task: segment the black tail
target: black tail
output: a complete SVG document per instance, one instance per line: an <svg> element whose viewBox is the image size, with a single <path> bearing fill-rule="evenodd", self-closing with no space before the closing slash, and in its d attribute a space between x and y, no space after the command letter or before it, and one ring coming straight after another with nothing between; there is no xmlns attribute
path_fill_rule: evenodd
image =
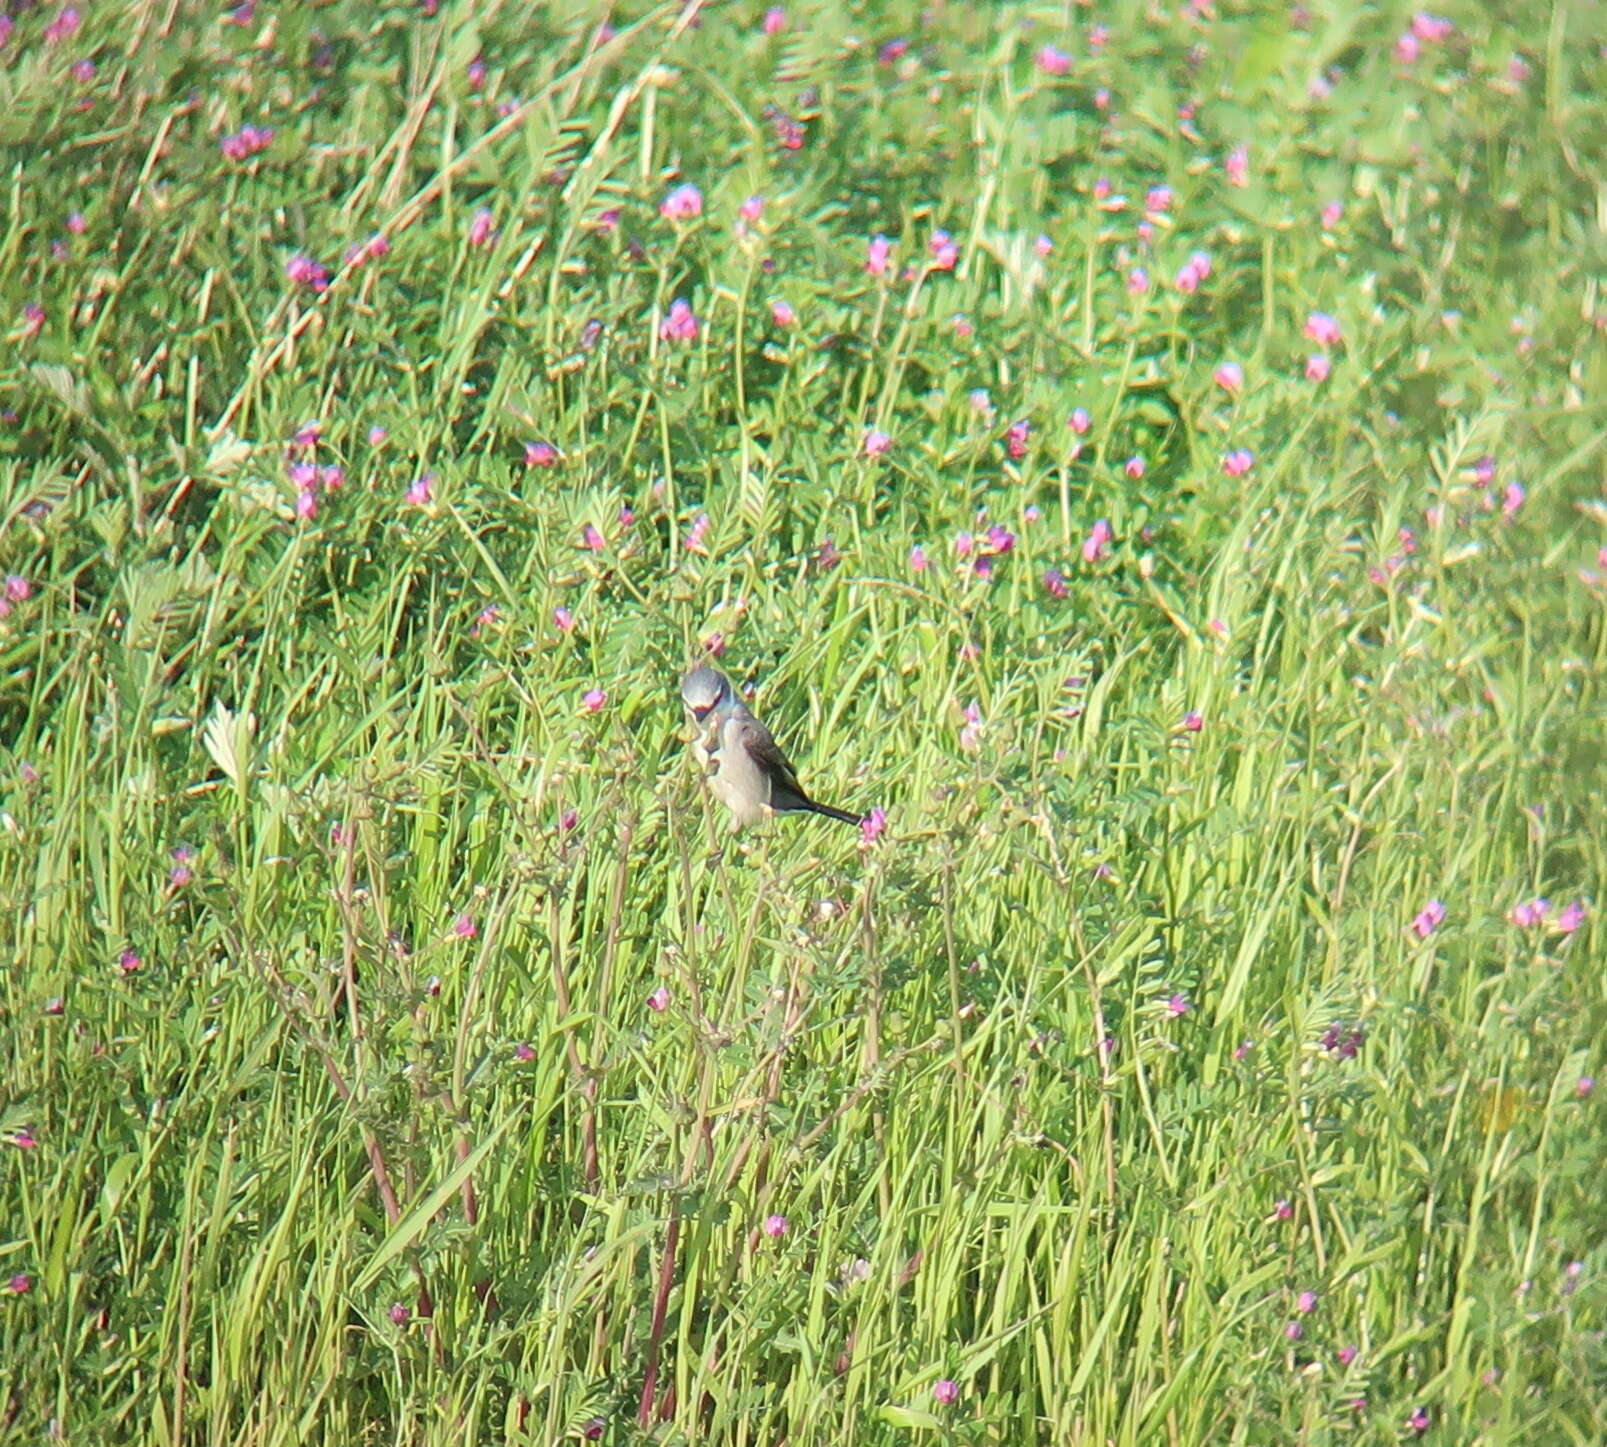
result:
<svg viewBox="0 0 1607 1447"><path fill-rule="evenodd" d="M858 827L863 823L863 817L809 800L805 806L810 811Z"/></svg>

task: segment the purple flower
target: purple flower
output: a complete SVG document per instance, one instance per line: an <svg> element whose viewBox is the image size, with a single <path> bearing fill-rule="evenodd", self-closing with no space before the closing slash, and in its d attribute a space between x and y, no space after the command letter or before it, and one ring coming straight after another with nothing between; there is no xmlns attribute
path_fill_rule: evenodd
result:
<svg viewBox="0 0 1607 1447"><path fill-rule="evenodd" d="M1418 1406L1408 1418L1406 1422L1407 1427L1417 1433L1425 1432L1429 1428L1431 1419L1424 1407Z"/></svg>
<svg viewBox="0 0 1607 1447"><path fill-rule="evenodd" d="M885 831L886 825L886 812L878 805L861 821L861 842L868 846L876 843Z"/></svg>
<svg viewBox="0 0 1607 1447"><path fill-rule="evenodd" d="M1057 599L1063 599L1067 597L1069 592L1062 573L1057 568L1050 568L1043 574L1043 583L1048 592Z"/></svg>
<svg viewBox="0 0 1607 1447"><path fill-rule="evenodd" d="M1179 1017L1188 1013L1192 1009L1191 1004L1186 995L1179 992L1170 996L1166 1003L1167 1012L1174 1017Z"/></svg>
<svg viewBox="0 0 1607 1447"><path fill-rule="evenodd" d="M1348 1368L1355 1360L1359 1353L1355 1346L1347 1346L1339 1349L1336 1355L1340 1365Z"/></svg>
<svg viewBox="0 0 1607 1447"><path fill-rule="evenodd" d="M1341 329L1337 320L1329 314L1314 311L1308 317L1303 330L1305 336L1321 347L1329 350L1341 342Z"/></svg>
<svg viewBox="0 0 1607 1447"><path fill-rule="evenodd" d="M672 303L660 326L660 335L664 340L690 342L698 337L701 324L686 299L677 298Z"/></svg>
<svg viewBox="0 0 1607 1447"><path fill-rule="evenodd" d="M660 216L674 220L690 220L701 215L703 204L702 192L695 185L683 184L670 191L659 205Z"/></svg>
<svg viewBox="0 0 1607 1447"><path fill-rule="evenodd" d="M1549 900L1542 897L1522 902L1514 906L1509 915L1511 922L1521 928L1535 928L1542 924L1550 908Z"/></svg>
<svg viewBox="0 0 1607 1447"><path fill-rule="evenodd" d="M476 938L478 931L476 921L470 913L461 913L456 916L453 925L453 932L456 937L466 940Z"/></svg>
<svg viewBox="0 0 1607 1447"><path fill-rule="evenodd" d="M561 460L558 448L548 441L537 441L524 444L524 460L527 467L553 467Z"/></svg>
<svg viewBox="0 0 1607 1447"><path fill-rule="evenodd" d="M1411 927L1420 939L1426 939L1436 931L1446 918L1445 906L1438 899L1431 899L1413 919Z"/></svg>
<svg viewBox="0 0 1607 1447"><path fill-rule="evenodd" d="M1572 934L1580 928L1587 915L1586 905L1580 900L1575 900L1560 911L1552 922L1552 927L1561 933Z"/></svg>
<svg viewBox="0 0 1607 1447"><path fill-rule="evenodd" d="M934 1384L933 1395L936 1401L941 1405L951 1405L958 1399L960 1392L958 1384L951 1379L941 1379Z"/></svg>
<svg viewBox="0 0 1607 1447"><path fill-rule="evenodd" d="M410 1318L410 1310L405 1304L397 1303L391 1306L388 1313L390 1321L397 1326L405 1325Z"/></svg>
<svg viewBox="0 0 1607 1447"><path fill-rule="evenodd" d="M1318 1302L1318 1296L1316 1292L1309 1290L1305 1290L1300 1293L1297 1299L1296 1308L1299 1313L1303 1315L1309 1314L1315 1309Z"/></svg>
<svg viewBox="0 0 1607 1447"><path fill-rule="evenodd" d="M1223 471L1227 476L1236 478L1245 475L1251 470L1254 460L1253 454L1247 449L1240 448L1226 454L1223 460Z"/></svg>
<svg viewBox="0 0 1607 1447"><path fill-rule="evenodd" d="M772 1238L778 1238L784 1235L789 1228L789 1223L786 1217L780 1214L772 1214L765 1219L763 1226L764 1233Z"/></svg>
<svg viewBox="0 0 1607 1447"><path fill-rule="evenodd" d="M1035 57L1036 66L1045 74L1058 77L1069 73L1072 63L1072 58L1067 52L1053 45L1045 45L1039 49Z"/></svg>
<svg viewBox="0 0 1607 1447"><path fill-rule="evenodd" d="M1320 1041L1322 1048L1337 1059L1355 1059L1366 1038L1365 1029L1360 1025L1350 1026L1335 1024L1325 1031Z"/></svg>

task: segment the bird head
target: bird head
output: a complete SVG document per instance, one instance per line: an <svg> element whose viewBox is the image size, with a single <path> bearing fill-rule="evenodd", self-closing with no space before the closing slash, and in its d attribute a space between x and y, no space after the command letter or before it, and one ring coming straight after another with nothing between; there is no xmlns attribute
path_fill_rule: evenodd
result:
<svg viewBox="0 0 1607 1447"><path fill-rule="evenodd" d="M730 701L733 696L731 682L719 671L705 663L693 669L684 679L681 691L684 704L697 722L702 723L715 710Z"/></svg>

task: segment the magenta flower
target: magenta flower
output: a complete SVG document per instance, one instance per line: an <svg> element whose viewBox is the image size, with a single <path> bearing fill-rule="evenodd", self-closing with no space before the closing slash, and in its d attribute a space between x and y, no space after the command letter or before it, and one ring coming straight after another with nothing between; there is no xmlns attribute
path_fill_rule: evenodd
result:
<svg viewBox="0 0 1607 1447"><path fill-rule="evenodd" d="M957 1383L949 1379L941 1379L934 1384L933 1395L936 1401L941 1405L952 1405L958 1398L960 1394L960 1389Z"/></svg>
<svg viewBox="0 0 1607 1447"><path fill-rule="evenodd" d="M343 467L332 464L319 468L318 479L319 485L327 492L339 491L344 485L345 475Z"/></svg>
<svg viewBox="0 0 1607 1447"><path fill-rule="evenodd" d="M1515 516L1522 506L1526 498L1526 491L1522 484L1515 481L1508 484L1504 492L1501 510L1504 518L1510 520Z"/></svg>
<svg viewBox="0 0 1607 1447"><path fill-rule="evenodd" d="M1521 928L1535 928L1541 925L1550 908L1549 900L1539 897L1515 905L1509 915L1511 922Z"/></svg>
<svg viewBox="0 0 1607 1447"><path fill-rule="evenodd" d="M1240 448L1228 453L1223 460L1223 472L1230 477L1239 477L1248 473L1253 466L1254 456L1249 450Z"/></svg>
<svg viewBox="0 0 1607 1447"><path fill-rule="evenodd" d="M1564 934L1572 934L1580 928L1588 913L1582 900L1575 900L1560 911L1553 921L1553 928Z"/></svg>
<svg viewBox="0 0 1607 1447"><path fill-rule="evenodd" d="M695 185L683 184L670 191L660 203L659 212L662 217L673 220L691 220L701 215L703 204L702 192Z"/></svg>
<svg viewBox="0 0 1607 1447"><path fill-rule="evenodd" d="M1140 479L1145 475L1146 465L1144 457L1140 454L1136 454L1125 461L1124 472L1130 478L1136 480Z"/></svg>
<svg viewBox="0 0 1607 1447"><path fill-rule="evenodd" d="M1290 1341L1298 1341L1304 1336L1303 1326L1299 1322L1291 1320L1285 1324L1284 1335Z"/></svg>
<svg viewBox="0 0 1607 1447"><path fill-rule="evenodd" d="M298 492L294 505L294 513L297 518L304 521L310 521L316 518L319 506L317 494L309 489L304 489Z"/></svg>
<svg viewBox="0 0 1607 1447"><path fill-rule="evenodd" d="M1126 288L1129 294L1135 296L1144 294L1149 290L1150 282L1149 275L1146 269L1142 267L1134 267L1128 273L1126 281Z"/></svg>
<svg viewBox="0 0 1607 1447"><path fill-rule="evenodd" d="M867 846L875 844L886 830L886 811L877 805L861 822L861 843Z"/></svg>
<svg viewBox="0 0 1607 1447"><path fill-rule="evenodd" d="M671 1001L671 995L666 985L659 985L647 998L647 1003L649 1008L656 1013L662 1013L667 1009Z"/></svg>
<svg viewBox="0 0 1607 1447"><path fill-rule="evenodd" d="M1576 1083L1576 1096L1581 1099L1589 1099L1593 1093L1595 1084L1594 1077L1587 1075L1582 1075Z"/></svg>
<svg viewBox="0 0 1607 1447"><path fill-rule="evenodd" d="M1274 1205L1274 1215L1277 1220L1288 1220L1292 1218L1294 1213L1291 1203L1285 1199L1280 1199Z"/></svg>
<svg viewBox="0 0 1607 1447"><path fill-rule="evenodd" d="M705 540L711 525L707 513L699 513L693 521L684 541L684 545L687 551L702 553L705 549Z"/></svg>
<svg viewBox="0 0 1607 1447"><path fill-rule="evenodd" d="M1203 716L1199 711L1191 710L1183 717L1182 724L1184 730L1193 733L1200 733L1203 729Z"/></svg>
<svg viewBox="0 0 1607 1447"><path fill-rule="evenodd" d="M1042 581L1047 591L1054 597L1058 599L1065 599L1070 593L1061 571L1055 568L1049 568L1044 572Z"/></svg>
<svg viewBox="0 0 1607 1447"><path fill-rule="evenodd" d="M1090 563L1096 562L1105 557L1114 534L1108 521L1101 517L1093 526L1089 534L1082 544L1082 555L1085 562Z"/></svg>
<svg viewBox="0 0 1607 1447"><path fill-rule="evenodd" d="M126 948L119 953L117 966L121 973L126 976L135 973L141 969L143 963L139 954L131 948Z"/></svg>
<svg viewBox="0 0 1607 1447"><path fill-rule="evenodd" d="M1444 921L1446 914L1445 906L1437 899L1431 899L1426 905L1413 919L1411 927L1420 939L1425 939L1432 935Z"/></svg>
<svg viewBox="0 0 1607 1447"><path fill-rule="evenodd" d="M32 594L32 586L28 579L18 574L10 574L5 578L4 587L4 595L7 600L14 603L19 603L27 600Z"/></svg>
<svg viewBox="0 0 1607 1447"><path fill-rule="evenodd" d="M236 133L221 138L220 148L227 159L238 161L247 159L267 149L271 144L275 135L273 128L261 128L247 124Z"/></svg>
<svg viewBox="0 0 1607 1447"><path fill-rule="evenodd" d="M1487 488L1495 479L1497 467L1496 459L1486 453L1476 460L1472 467L1473 479L1480 488Z"/></svg>
<svg viewBox="0 0 1607 1447"><path fill-rule="evenodd" d="M513 1054L515 1059L522 1063L527 1063L536 1058L536 1053L533 1047L527 1042L521 1042L514 1047Z"/></svg>
<svg viewBox="0 0 1607 1447"><path fill-rule="evenodd" d="M597 713L606 705L608 695L605 690L598 688L592 688L585 693L582 698L582 706L587 713Z"/></svg>
<svg viewBox="0 0 1607 1447"><path fill-rule="evenodd" d="M607 547L606 539L594 525L589 523L584 526L582 533L581 545L584 549L596 552L604 551Z"/></svg>
<svg viewBox="0 0 1607 1447"><path fill-rule="evenodd" d="M863 447L864 455L868 457L879 457L885 455L890 449L892 442L890 435L878 429L871 429L866 432L863 441Z"/></svg>
<svg viewBox="0 0 1607 1447"><path fill-rule="evenodd" d="M1318 1301L1318 1294L1310 1290L1305 1290L1300 1293L1297 1299L1296 1309L1301 1315L1309 1314L1316 1309Z"/></svg>
<svg viewBox="0 0 1607 1447"><path fill-rule="evenodd" d="M1204 253L1195 253L1179 270L1174 280L1174 285L1179 292L1186 295L1194 293L1205 279L1210 275L1211 263ZM1203 267L1197 258L1204 258Z"/></svg>
<svg viewBox="0 0 1607 1447"><path fill-rule="evenodd" d="M1219 364L1213 374L1213 379L1217 386L1231 395L1241 390L1244 382L1244 374L1242 368L1238 363L1229 361Z"/></svg>
<svg viewBox="0 0 1607 1447"><path fill-rule="evenodd" d="M32 302L24 305L22 312L22 335L26 338L37 336L43 326L47 314L42 305Z"/></svg>
<svg viewBox="0 0 1607 1447"><path fill-rule="evenodd" d="M1030 431L1030 423L1026 420L1018 420L1007 429L1006 438L1006 448L1008 456L1013 460L1019 460L1027 454Z"/></svg>
<svg viewBox="0 0 1607 1447"><path fill-rule="evenodd" d="M1342 334L1338 321L1330 315L1322 312L1313 312L1308 317L1303 329L1303 334L1319 346L1326 348L1332 348L1340 343Z"/></svg>
<svg viewBox="0 0 1607 1447"><path fill-rule="evenodd" d="M472 915L465 912L457 915L453 923L453 932L456 937L466 940L476 938L478 931L476 921Z"/></svg>
<svg viewBox="0 0 1607 1447"><path fill-rule="evenodd" d="M927 246L931 257L930 268L937 271L952 271L957 263L959 254L958 247L947 230L936 230Z"/></svg>
<svg viewBox="0 0 1607 1447"><path fill-rule="evenodd" d="M1086 409L1079 407L1073 410L1068 424L1073 432L1080 437L1087 434L1091 428L1091 418Z"/></svg>
<svg viewBox="0 0 1607 1447"><path fill-rule="evenodd" d="M909 564L912 571L917 574L922 574L927 570L928 562L924 549L921 545L917 544L912 546L909 557Z"/></svg>
<svg viewBox="0 0 1607 1447"><path fill-rule="evenodd" d="M777 34L786 28L787 18L785 10L778 6L772 6L765 11L762 21L762 32L768 36Z"/></svg>
<svg viewBox="0 0 1607 1447"><path fill-rule="evenodd" d="M1424 1408L1419 1405L1406 1420L1406 1426L1413 1431L1419 1433L1425 1432L1431 1424L1430 1416Z"/></svg>
<svg viewBox="0 0 1607 1447"><path fill-rule="evenodd" d="M71 37L77 32L81 24L81 15L77 7L67 6L61 9L46 28L43 34L46 42L53 45Z"/></svg>
<svg viewBox="0 0 1607 1447"><path fill-rule="evenodd" d="M369 445L376 448L382 446L388 438L389 434L387 429L377 424L371 426L367 435Z"/></svg>
<svg viewBox="0 0 1607 1447"><path fill-rule="evenodd" d="M1186 996L1180 992L1170 996L1166 1002L1167 1012L1174 1017L1179 1017L1188 1013L1192 1007Z"/></svg>
<svg viewBox="0 0 1607 1447"><path fill-rule="evenodd" d="M329 277L327 269L320 263L302 253L296 253L286 263L286 274L290 281L297 285L308 287L316 293L320 293L327 289Z"/></svg>
<svg viewBox="0 0 1607 1447"><path fill-rule="evenodd" d="M955 314L951 321L952 330L955 337L961 339L968 338L974 334L974 326L967 317L962 314Z"/></svg>
<svg viewBox="0 0 1607 1447"><path fill-rule="evenodd" d="M699 335L700 323L686 299L677 298L672 303L660 326L660 334L663 340L689 342L695 340Z"/></svg>
<svg viewBox="0 0 1607 1447"><path fill-rule="evenodd" d="M1411 65L1419 58L1421 51L1421 44L1417 36L1410 31L1406 31L1399 36L1394 45L1394 54L1397 60L1406 65Z"/></svg>
<svg viewBox="0 0 1607 1447"><path fill-rule="evenodd" d="M755 194L747 197L740 205L738 213L741 220L750 223L757 223L762 217L766 201L762 195Z"/></svg>
<svg viewBox="0 0 1607 1447"><path fill-rule="evenodd" d="M785 328L795 325L797 320L797 315L793 307L786 300L776 300L771 305L771 317L775 325Z"/></svg>
<svg viewBox="0 0 1607 1447"><path fill-rule="evenodd" d="M891 260L892 244L885 235L877 234L868 243L865 269L872 275L879 276L884 274L889 268Z"/></svg>
<svg viewBox="0 0 1607 1447"><path fill-rule="evenodd" d="M1326 230L1332 230L1337 227L1343 216L1343 205L1337 199L1324 205L1319 216L1322 227Z"/></svg>
<svg viewBox="0 0 1607 1447"><path fill-rule="evenodd" d="M1321 383L1326 381L1331 373L1331 364L1329 359L1324 353L1316 353L1308 356L1305 366L1305 375L1308 380L1314 383Z"/></svg>
<svg viewBox="0 0 1607 1447"><path fill-rule="evenodd" d="M73 79L81 84L86 84L93 80L97 68L93 59L83 58L74 62L70 68L70 73Z"/></svg>
<svg viewBox="0 0 1607 1447"><path fill-rule="evenodd" d="M527 442L524 446L524 462L527 467L553 467L560 461L560 453L556 446L546 441Z"/></svg>
<svg viewBox="0 0 1607 1447"><path fill-rule="evenodd" d="M473 213L468 234L468 245L482 248L490 246L495 240L497 235L494 225L494 214L490 208L480 207Z"/></svg>
<svg viewBox="0 0 1607 1447"><path fill-rule="evenodd" d="M25 1273L16 1273L7 1280L7 1289L10 1293L19 1295L28 1293L32 1286L31 1278Z"/></svg>
<svg viewBox="0 0 1607 1447"><path fill-rule="evenodd" d="M1035 62L1039 70L1050 76L1064 76L1069 73L1072 63L1072 55L1053 45L1045 45L1036 52Z"/></svg>
<svg viewBox="0 0 1607 1447"><path fill-rule="evenodd" d="M389 1309L389 1318L392 1323L399 1326L406 1324L410 1318L409 1308L403 1303L395 1303Z"/></svg>
<svg viewBox="0 0 1607 1447"><path fill-rule="evenodd" d="M1034 238L1033 247L1035 254L1041 259L1046 259L1053 253L1053 242L1047 234L1040 233Z"/></svg>
<svg viewBox="0 0 1607 1447"><path fill-rule="evenodd" d="M1146 193L1145 202L1145 210L1152 214L1163 214L1170 210L1173 203L1173 192L1170 186L1162 184L1150 187Z"/></svg>
<svg viewBox="0 0 1607 1447"><path fill-rule="evenodd" d="M766 1235L772 1238L778 1238L784 1235L789 1228L789 1223L786 1217L780 1214L772 1214L765 1219L762 1229Z"/></svg>
<svg viewBox="0 0 1607 1447"><path fill-rule="evenodd" d="M1247 145L1241 144L1231 151L1224 164L1225 173L1229 184L1235 187L1242 188L1248 186L1249 168L1249 151Z"/></svg>
<svg viewBox="0 0 1607 1447"><path fill-rule="evenodd" d="M408 488L404 496L407 503L416 506L427 506L433 501L433 487L434 477L433 473L426 472L415 480Z"/></svg>
<svg viewBox="0 0 1607 1447"><path fill-rule="evenodd" d="M559 631L566 634L572 632L576 625L575 617L568 608L560 605L554 608L554 622Z"/></svg>
<svg viewBox="0 0 1607 1447"><path fill-rule="evenodd" d="M1356 1359L1359 1353L1355 1346L1346 1346L1338 1350L1336 1356L1340 1365L1348 1368Z"/></svg>

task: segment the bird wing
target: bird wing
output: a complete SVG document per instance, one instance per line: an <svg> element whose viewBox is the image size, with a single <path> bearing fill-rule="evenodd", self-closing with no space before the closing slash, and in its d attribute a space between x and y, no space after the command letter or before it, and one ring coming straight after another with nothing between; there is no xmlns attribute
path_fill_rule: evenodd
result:
<svg viewBox="0 0 1607 1447"><path fill-rule="evenodd" d="M771 806L780 809L794 808L807 801L793 768L766 727L752 716L738 720L735 741L745 751L771 783Z"/></svg>

